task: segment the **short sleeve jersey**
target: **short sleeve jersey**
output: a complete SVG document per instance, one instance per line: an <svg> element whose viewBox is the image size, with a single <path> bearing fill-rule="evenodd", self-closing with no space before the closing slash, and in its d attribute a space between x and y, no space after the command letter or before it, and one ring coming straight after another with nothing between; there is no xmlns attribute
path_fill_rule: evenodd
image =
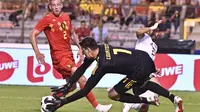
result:
<svg viewBox="0 0 200 112"><path fill-rule="evenodd" d="M69 16L67 14L63 13L61 13L59 17L54 16L51 12L50 14L46 15L45 17L41 19L35 27L36 30L40 31L44 31L45 34L49 42L52 58L55 58L60 55L64 53L67 54L72 54L71 46L70 41L70 32L72 28L71 22Z"/></svg>
<svg viewBox="0 0 200 112"><path fill-rule="evenodd" d="M153 61L155 59L155 55L157 51L158 47L157 46L153 41L151 37L147 34L145 34L143 38L138 40L137 41L135 47L136 50L141 50L147 52L152 59Z"/></svg>

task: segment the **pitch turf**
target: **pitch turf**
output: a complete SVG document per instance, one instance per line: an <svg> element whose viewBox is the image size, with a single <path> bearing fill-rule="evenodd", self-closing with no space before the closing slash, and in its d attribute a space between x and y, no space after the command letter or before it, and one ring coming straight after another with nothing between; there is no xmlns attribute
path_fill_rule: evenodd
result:
<svg viewBox="0 0 200 112"><path fill-rule="evenodd" d="M40 110L40 101L42 96L48 95L50 91L49 87L21 86L10 86L0 85L0 112L39 112ZM172 91L172 93L176 94L182 97L184 102L185 110L184 112L199 112L200 110L200 92ZM57 111L58 112L93 112L95 111L85 98L84 98L80 100L67 105L66 105ZM122 103L111 101L107 96L107 94L106 89L94 89L93 91L98 101L103 104L107 104L112 103L113 107L110 112L122 112ZM151 106L150 111L151 112L174 112L174 109L172 103L168 100L162 97L160 97L160 102L162 104L158 107ZM130 112L134 112L133 110Z"/></svg>

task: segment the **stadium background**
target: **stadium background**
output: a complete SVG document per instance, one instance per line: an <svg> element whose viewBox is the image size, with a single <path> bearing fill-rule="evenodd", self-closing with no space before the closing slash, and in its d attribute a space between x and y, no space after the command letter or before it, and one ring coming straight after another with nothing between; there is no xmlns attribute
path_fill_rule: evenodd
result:
<svg viewBox="0 0 200 112"><path fill-rule="evenodd" d="M200 33L200 27L199 23L200 15L200 1L196 0L113 0L66 0L64 3L64 11L69 14L74 28L80 36L80 40L86 36L90 35L100 43L108 43L115 46L120 46L134 49L134 47L136 40L135 32L138 28L143 27L148 24L149 21L154 21L158 19L167 20L160 28L162 29L161 38L155 41L159 47L155 62L158 68L160 68L162 76L157 77L164 87L171 90L182 97L185 103L186 112L194 112L199 110L200 100L199 94L200 86L200 41L199 37ZM44 33L39 34L38 42L40 45L41 52L45 54L47 64L43 65L38 65L33 51L30 44L29 37L31 31L40 18L48 13L47 8L48 4L48 0L0 0L0 83L0 112L25 112L29 111L33 112L39 111L39 103L42 96L49 94L49 87L45 86L60 85L64 83L59 74L55 71L51 65L48 43ZM84 99L63 108L61 111L67 110L65 111L88 112L93 111L91 107L85 99ZM94 91L101 103L113 103L114 105L112 112L121 111L122 105L119 103L113 102L107 98L107 94L105 89L100 89L96 88ZM110 74L105 77L96 87L104 88L111 87L124 76L112 76L115 74ZM161 98L161 107L156 108L152 107L150 111L159 112L165 110L164 112L173 111L173 106L166 100ZM87 28L86 27L83 33L80 29L82 21L85 21ZM78 64L79 61L76 57L77 48L72 45L75 59ZM85 74L88 78L94 65L93 64ZM86 106L81 106L80 109L75 106L80 103ZM123 18L122 10L127 12ZM127 11L127 6L129 10Z"/></svg>

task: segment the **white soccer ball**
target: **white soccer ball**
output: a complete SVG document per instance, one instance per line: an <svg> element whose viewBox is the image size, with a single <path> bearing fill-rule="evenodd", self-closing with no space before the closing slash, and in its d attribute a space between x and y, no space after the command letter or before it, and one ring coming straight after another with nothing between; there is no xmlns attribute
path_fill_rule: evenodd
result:
<svg viewBox="0 0 200 112"><path fill-rule="evenodd" d="M46 105L51 105L53 101L57 101L56 100L53 96L44 96L43 98L42 96L41 107L41 112L52 112L46 108L48 106Z"/></svg>

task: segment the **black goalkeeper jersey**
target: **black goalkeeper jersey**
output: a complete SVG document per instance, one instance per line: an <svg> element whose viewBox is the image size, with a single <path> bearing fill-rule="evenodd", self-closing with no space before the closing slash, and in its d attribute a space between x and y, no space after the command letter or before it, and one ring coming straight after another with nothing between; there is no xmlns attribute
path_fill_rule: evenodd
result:
<svg viewBox="0 0 200 112"><path fill-rule="evenodd" d="M132 76L134 72L135 71L140 69L141 67L141 63L139 58L141 54L142 53L137 53L142 51L131 50L123 48L115 47L111 46L107 44L104 44L99 46L99 53L97 59L96 58L97 64L97 69L93 71L92 75L103 75L106 73L116 73L125 75L130 76Z"/></svg>
<svg viewBox="0 0 200 112"><path fill-rule="evenodd" d="M99 53L96 59L91 59L85 58L84 62L75 72L70 79L70 83L73 84L77 82L79 78L83 75L87 68L96 60L97 64L93 71L91 76L88 80L84 88L79 91L66 99L65 98L65 103L71 102L81 98L86 95L96 86L103 76L107 73L115 73L125 75L132 80L136 81L137 82L142 82L146 81L149 77L150 74L156 71L155 66L153 61L147 53L143 51L135 50L131 50L123 48L118 47L114 47L107 44L103 44L105 45L99 45Z"/></svg>
<svg viewBox="0 0 200 112"><path fill-rule="evenodd" d="M90 59L85 58L84 63L77 69L80 71L79 74L84 73L85 71L90 65L95 60L97 61L97 64L92 73L91 78L95 77L94 78L94 81L100 82L98 81L107 73L115 73L125 75L129 78L130 78L134 80L144 80L152 73L156 71L154 63L147 53L143 51L137 50L132 50L124 48L118 47L114 47L107 44L102 44L104 45L99 45L99 53L96 59Z"/></svg>

